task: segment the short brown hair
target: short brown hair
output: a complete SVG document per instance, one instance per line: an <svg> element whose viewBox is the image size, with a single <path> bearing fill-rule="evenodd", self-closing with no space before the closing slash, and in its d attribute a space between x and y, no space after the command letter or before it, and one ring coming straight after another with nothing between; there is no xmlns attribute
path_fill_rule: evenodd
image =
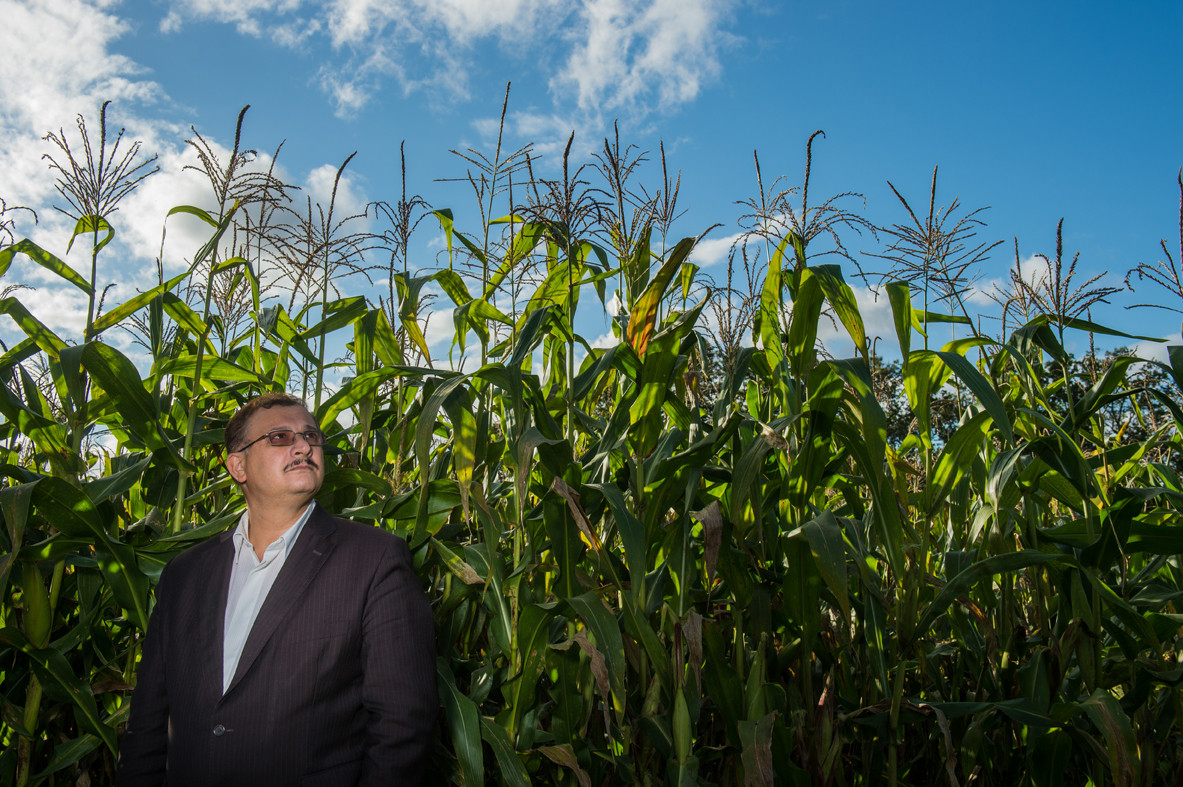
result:
<svg viewBox="0 0 1183 787"><path fill-rule="evenodd" d="M246 402L231 418L224 429L224 444L228 453L234 453L244 441L243 436L254 413L261 409L270 409L274 407L299 407L308 412L307 406L303 400L299 398L284 392L268 392Z"/></svg>

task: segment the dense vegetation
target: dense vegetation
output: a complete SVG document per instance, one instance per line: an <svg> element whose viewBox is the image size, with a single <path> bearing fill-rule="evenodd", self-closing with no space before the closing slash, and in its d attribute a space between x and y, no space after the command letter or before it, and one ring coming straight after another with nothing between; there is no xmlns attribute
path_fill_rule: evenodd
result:
<svg viewBox="0 0 1183 787"><path fill-rule="evenodd" d="M1171 364L1144 363L1120 351L1071 357L1067 337L1127 336L1092 320L1113 289L1078 279L1058 242L1042 276L1013 276L991 321L969 310L965 294L994 245L977 242L980 214L936 205L936 172L927 212L898 195L902 224L873 228L843 195L817 203L809 195L810 138L800 188L758 184L724 275L713 281L689 261L697 239L672 237L679 193L661 152L657 187L637 183L641 152L608 139L590 166L537 177L531 150L460 153L482 220L469 230L406 191L356 217L300 198L240 144L242 116L228 157L195 134L192 165L210 181L208 202L174 208L168 222L203 220L210 232L183 272L116 306L103 303L119 200L152 172L152 162L107 129L105 106L99 133L50 136L52 170L77 229L64 245L90 249L89 276L18 234L23 211L0 212L0 276L36 263L89 297L84 334L58 337L6 289L0 307L21 333L0 356L1 582L0 783L108 784L159 570L177 552L232 525L243 505L221 464L221 429L243 400L277 388L304 395L329 436L323 504L331 511L405 535L436 615L442 712L433 779L439 783L518 785L1160 784L1183 779L1181 624L1183 350L1171 348ZM892 305L894 336L869 337L850 283L863 271ZM1164 242L1165 260L1133 269L1129 282L1154 284L1156 306L1183 306L1175 256ZM595 347L579 333L578 308L599 310L617 292L611 347ZM448 319L454 319L452 365L431 362L422 315ZM412 260L410 239L421 226L445 232L449 250L439 260ZM830 358L817 339L829 320L849 337L854 357ZM879 257L849 253L842 240L857 231L883 239Z"/></svg>

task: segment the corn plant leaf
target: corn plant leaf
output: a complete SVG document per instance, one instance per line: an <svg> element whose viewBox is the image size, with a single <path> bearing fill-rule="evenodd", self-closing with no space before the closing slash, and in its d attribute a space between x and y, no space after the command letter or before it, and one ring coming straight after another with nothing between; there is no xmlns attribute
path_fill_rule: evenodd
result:
<svg viewBox="0 0 1183 787"><path fill-rule="evenodd" d="M492 223L507 223L512 219L522 227L515 233L503 258L491 276L482 297L485 301L492 301L496 293L513 270L519 267L529 254L534 251L538 244L545 236L545 226L536 222L524 222L518 217L505 217Z"/></svg>
<svg viewBox="0 0 1183 787"><path fill-rule="evenodd" d="M1014 435L1012 426L1003 402L990 382L977 368L958 352L937 351L936 355L970 390L990 415L1006 442L1013 445Z"/></svg>
<svg viewBox="0 0 1183 787"><path fill-rule="evenodd" d="M1061 324L1066 327L1094 334L1161 343L1167 341L1160 337L1140 335L1128 333L1093 322L1089 320L1076 317L1067 317L1060 315L1049 314L1040 316L1035 319L1052 324Z"/></svg>
<svg viewBox="0 0 1183 787"><path fill-rule="evenodd" d="M836 265L817 265L810 268L834 311L850 336L858 352L865 357L868 351L866 330L853 291L843 278L840 267Z"/></svg>
<svg viewBox="0 0 1183 787"><path fill-rule="evenodd" d="M973 462L978 460L982 444L989 432L991 414L985 411L980 411L959 426L944 446L928 480L925 492L926 500L926 509L931 517L944 504L953 486L959 482L969 470Z"/></svg>
<svg viewBox="0 0 1183 787"><path fill-rule="evenodd" d="M537 311L554 306L560 310L570 308L570 301L577 296L578 287L583 274L582 268L575 262L564 260L551 269L542 283L530 298L516 324L515 328L518 333L524 332L527 321Z"/></svg>
<svg viewBox="0 0 1183 787"><path fill-rule="evenodd" d="M1067 556L1028 549L1015 552L993 555L975 563L959 573L945 585L930 604L925 608L916 625L914 637L928 632L937 619L945 613L956 598L963 595L975 584L996 574L1016 571L1032 566L1050 563L1062 563L1068 560Z"/></svg>
<svg viewBox="0 0 1183 787"><path fill-rule="evenodd" d="M46 415L46 403L43 395L29 377L23 367L18 367L24 392L27 398L24 402L16 397L7 385L0 385L0 411L10 423L15 424L21 434L31 441L37 450L70 463L73 453L69 450L64 426Z"/></svg>
<svg viewBox="0 0 1183 787"><path fill-rule="evenodd" d="M352 324L367 312L364 296L355 296L348 298L329 302L325 307L322 319L312 326L299 334L299 338L306 341L313 338L319 338Z"/></svg>
<svg viewBox="0 0 1183 787"><path fill-rule="evenodd" d="M17 485L7 485L0 488L0 510L3 514L7 530L9 552L0 559L0 593L7 597L8 579L16 558L22 548L35 482Z"/></svg>
<svg viewBox="0 0 1183 787"><path fill-rule="evenodd" d="M207 211L199 207L187 205L180 205L170 209L167 214L169 216L181 214L194 216L213 227L218 227L219 222Z"/></svg>
<svg viewBox="0 0 1183 787"><path fill-rule="evenodd" d="M692 238L684 238L675 245L645 288L629 308L629 321L626 332L626 339L639 358L644 358L650 339L656 331L658 308L671 281L694 247L696 241Z"/></svg>
<svg viewBox="0 0 1183 787"><path fill-rule="evenodd" d="M646 457L652 452L665 424L663 405L671 388L673 372L680 363L685 363L686 359L681 352L683 342L691 333L700 313L707 303L706 298L689 310L681 314L670 324L651 338L646 337L647 352L643 357L640 378L637 382L637 394L629 407L630 431L636 453Z"/></svg>
<svg viewBox="0 0 1183 787"><path fill-rule="evenodd" d="M738 726L743 747L741 756L745 777L745 784L761 787L775 787L772 746L774 721L778 715L775 711L758 719L741 721Z"/></svg>
<svg viewBox="0 0 1183 787"><path fill-rule="evenodd" d="M334 394L322 403L319 411L316 415L319 423L325 425L333 423L341 413L365 399L374 395L382 385L399 376L400 369L392 367L385 367L360 374L344 382Z"/></svg>
<svg viewBox="0 0 1183 787"><path fill-rule="evenodd" d="M0 276L4 275L9 268L16 254L23 254L36 263L72 284L89 296L93 293L93 288L83 277L64 261L26 238L12 245L0 250Z"/></svg>
<svg viewBox="0 0 1183 787"><path fill-rule="evenodd" d="M27 336L34 341L41 350L51 357L57 357L61 349L67 344L37 319L14 297L0 298L0 314L8 314Z"/></svg>
<svg viewBox="0 0 1183 787"><path fill-rule="evenodd" d="M453 319L455 330L453 345L463 351L465 347L467 330L470 326L478 336L482 346L487 345L490 340L491 334L488 323L492 321L512 326L515 322L489 302L482 300L470 300L457 306L453 311Z"/></svg>
<svg viewBox="0 0 1183 787"><path fill-rule="evenodd" d="M953 315L915 309L913 309L913 314L914 318L924 325L931 323L937 324L941 323L960 324L972 326L972 321L968 318L962 315Z"/></svg>
<svg viewBox="0 0 1183 787"><path fill-rule="evenodd" d="M378 361L384 366L401 366L405 364L405 359L388 317L383 309L376 309L372 311L373 317L372 328L367 327L366 330L372 330L372 339L374 351ZM359 325L368 324L363 321L359 321Z"/></svg>
<svg viewBox="0 0 1183 787"><path fill-rule="evenodd" d="M113 754L117 752L115 730L101 720L96 701L89 685L75 675L69 663L63 655L52 648L39 649L32 646L18 629L11 626L0 628L0 642L24 653L43 684L58 686L74 707L80 726L99 737Z"/></svg>
<svg viewBox="0 0 1183 787"><path fill-rule="evenodd" d="M464 785L484 785L484 769L478 708L472 700L458 689L450 667L445 659L437 659L437 676L445 711L445 720L458 761Z"/></svg>
<svg viewBox="0 0 1183 787"><path fill-rule="evenodd" d="M171 317L177 325L196 337L208 336L209 328L199 315L180 298L170 291L163 294L162 299L162 310ZM212 353L216 352L212 345L207 343L208 351Z"/></svg>
<svg viewBox="0 0 1183 787"><path fill-rule="evenodd" d="M425 479L429 478L430 458L438 414L445 400L467 379L467 375L454 375L441 382L426 400L416 426L415 439L415 455L420 468L421 478ZM422 541L427 532L428 518L428 495L420 494L418 510L412 544L416 545Z"/></svg>
<svg viewBox="0 0 1183 787"><path fill-rule="evenodd" d="M444 406L452 426L452 468L461 496L461 506L466 516L469 512L469 503L470 491L473 484L476 461L478 432L477 421L473 411L473 403L467 391L457 391L445 401Z"/></svg>
<svg viewBox="0 0 1183 787"><path fill-rule="evenodd" d="M914 322L911 302L910 287L906 282L894 281L885 285L893 315L894 324L903 364L905 369L909 358L911 347L911 332Z"/></svg>
<svg viewBox="0 0 1183 787"><path fill-rule="evenodd" d="M1129 718L1117 700L1107 690L1097 689L1091 696L1079 703L1096 728L1101 732L1109 756L1111 775L1116 785L1141 785L1141 754Z"/></svg>
<svg viewBox="0 0 1183 787"><path fill-rule="evenodd" d="M484 585L485 581L473 568L458 555L437 539L431 538L429 542L434 550L440 557L447 569L465 583L471 585Z"/></svg>
<svg viewBox="0 0 1183 787"><path fill-rule="evenodd" d="M280 340L285 346L295 350L308 361L317 362L317 356L310 348L307 343L301 336L301 326L294 321L278 304L263 310L259 320L260 326L264 331Z"/></svg>
<svg viewBox="0 0 1183 787"><path fill-rule="evenodd" d="M827 586L834 595L845 618L850 619L849 587L847 578L846 555L846 548L841 526L831 511L823 511L818 517L799 528L808 541L813 560L819 574Z"/></svg>
<svg viewBox="0 0 1183 787"><path fill-rule="evenodd" d="M110 534L107 527L93 503L84 491L58 478L48 477L37 482L32 494L32 506L66 536L92 538L104 578L117 600L128 612L132 620L143 631L147 631L149 581L138 567L133 549Z"/></svg>
<svg viewBox="0 0 1183 787"><path fill-rule="evenodd" d="M793 379L805 379L815 365L817 336L820 315L824 302L824 295L817 276L808 267L797 272L796 292L789 324L788 337L785 347L790 366L790 373Z"/></svg>
<svg viewBox="0 0 1183 787"><path fill-rule="evenodd" d="M1066 431L1072 432L1081 427L1103 406L1110 401L1110 395L1126 382L1127 370L1133 364L1140 360L1132 356L1121 356L1113 359L1109 366L1099 378L1074 405L1069 417L1063 425Z"/></svg>
<svg viewBox="0 0 1183 787"><path fill-rule="evenodd" d="M125 493L129 490L140 480L152 461L151 455L145 457L110 475L87 481L83 487L88 498L96 504Z"/></svg>
<svg viewBox="0 0 1183 787"><path fill-rule="evenodd" d="M572 771L576 778L579 787L592 787L591 777L580 767L572 746L568 743L557 745L540 746L537 751L551 761Z"/></svg>
<svg viewBox="0 0 1183 787"><path fill-rule="evenodd" d="M462 277L453 270L445 269L431 275L431 279L437 283L457 307L473 300Z"/></svg>
<svg viewBox="0 0 1183 787"><path fill-rule="evenodd" d="M183 273L131 298L114 309L103 314L94 320L91 335L95 336L121 323L134 313L142 309L158 297L169 292L189 274Z"/></svg>
<svg viewBox="0 0 1183 787"><path fill-rule="evenodd" d="M221 261L214 268L213 273L221 273L238 268L242 269L236 275L235 283L229 288L229 292L234 292L239 282L245 277L251 290L251 306L256 312L260 307L260 285L258 277L250 260L241 256L236 256Z"/></svg>
<svg viewBox="0 0 1183 787"><path fill-rule="evenodd" d="M690 262L685 262L682 266L680 275L681 285L681 293L683 301L688 300L696 277L700 269L698 265Z"/></svg>
<svg viewBox="0 0 1183 787"><path fill-rule="evenodd" d="M226 382L247 382L262 386L266 383L254 370L246 368L216 355L204 355L199 357L194 355L184 355L165 362L158 370L159 374L181 378L194 379L197 375L200 362L201 383L208 385L213 381Z"/></svg>
<svg viewBox="0 0 1183 787"><path fill-rule="evenodd" d="M34 777L34 781L40 781L52 774L77 763L85 756L104 743L103 738L87 733L64 743L60 743L54 746L52 757L42 770Z"/></svg>
<svg viewBox="0 0 1183 787"><path fill-rule="evenodd" d="M512 744L506 730L487 718L481 717L480 722L482 740L488 743L493 752L498 765L500 783L508 787L530 787L529 774Z"/></svg>
<svg viewBox="0 0 1183 787"><path fill-rule="evenodd" d="M508 734L515 741L521 728L522 719L534 704L537 685L545 667L549 627L554 612L538 605L532 604L523 608L519 614L517 628L517 653L521 663L520 669L503 690L506 694L511 712Z"/></svg>

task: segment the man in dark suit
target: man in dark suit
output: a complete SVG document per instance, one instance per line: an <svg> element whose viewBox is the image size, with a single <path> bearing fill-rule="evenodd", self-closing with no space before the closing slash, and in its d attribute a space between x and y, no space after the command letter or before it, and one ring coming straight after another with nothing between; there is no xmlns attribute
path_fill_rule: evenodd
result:
<svg viewBox="0 0 1183 787"><path fill-rule="evenodd" d="M227 468L245 496L247 508L238 527L188 550L170 562L160 577L121 750L116 785L287 787L343 785L418 785L438 710L431 611L413 569L406 542L380 529L329 516L312 501L324 480L323 435L302 402L285 394L266 394L244 405L226 426Z"/></svg>

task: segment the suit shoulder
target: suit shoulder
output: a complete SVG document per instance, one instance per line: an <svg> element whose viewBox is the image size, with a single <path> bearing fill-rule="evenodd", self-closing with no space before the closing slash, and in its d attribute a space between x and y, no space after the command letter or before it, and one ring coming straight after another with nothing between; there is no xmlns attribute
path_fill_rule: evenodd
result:
<svg viewBox="0 0 1183 787"><path fill-rule="evenodd" d="M190 547L169 560L165 569L171 572L185 572L197 570L204 570L210 561L217 559L219 550L225 547L227 538L225 533L212 537L200 543Z"/></svg>

